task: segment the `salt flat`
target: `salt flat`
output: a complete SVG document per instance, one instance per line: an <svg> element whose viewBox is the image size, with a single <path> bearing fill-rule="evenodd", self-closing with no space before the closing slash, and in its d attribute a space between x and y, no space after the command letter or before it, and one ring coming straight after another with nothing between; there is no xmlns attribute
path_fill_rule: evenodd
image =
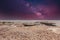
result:
<svg viewBox="0 0 60 40"><path fill-rule="evenodd" d="M11 24L11 23L8 22L8 24L5 24L5 23L4 24L0 24L0 40L60 40L60 26L58 25L57 26L48 26L48 25L43 25L43 24L40 24L40 25L34 25L36 21L33 22L32 20L33 24L31 26L30 23L31 23L31 21L29 21L27 22L27 21L24 21L25 22L19 21L19 22L16 21L16 22L15 21L12 21L12 22L15 22ZM41 21L40 20L36 22L48 22L48 23L51 23L52 22L53 23L59 24L60 23L60 21L57 21L55 20L55 21ZM23 23L26 23L25 25L27 25L27 23L29 23L28 26L24 26L24 24ZM3 21L6 22L6 21ZM11 21L10 21L11 22Z"/></svg>

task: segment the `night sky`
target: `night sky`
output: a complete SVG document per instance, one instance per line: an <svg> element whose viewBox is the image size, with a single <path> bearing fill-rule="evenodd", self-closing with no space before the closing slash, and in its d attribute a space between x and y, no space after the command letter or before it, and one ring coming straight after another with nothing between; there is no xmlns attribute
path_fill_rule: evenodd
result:
<svg viewBox="0 0 60 40"><path fill-rule="evenodd" d="M4 19L3 20L5 19L6 20L60 20L60 0L0 0L0 20Z"/></svg>

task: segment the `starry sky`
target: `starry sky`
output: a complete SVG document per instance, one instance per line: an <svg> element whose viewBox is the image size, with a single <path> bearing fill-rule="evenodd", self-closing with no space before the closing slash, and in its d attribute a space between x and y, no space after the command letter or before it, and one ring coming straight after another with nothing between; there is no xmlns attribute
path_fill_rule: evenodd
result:
<svg viewBox="0 0 60 40"><path fill-rule="evenodd" d="M8 20L60 20L60 0L0 0L0 20L2 19L5 20L3 19Z"/></svg>

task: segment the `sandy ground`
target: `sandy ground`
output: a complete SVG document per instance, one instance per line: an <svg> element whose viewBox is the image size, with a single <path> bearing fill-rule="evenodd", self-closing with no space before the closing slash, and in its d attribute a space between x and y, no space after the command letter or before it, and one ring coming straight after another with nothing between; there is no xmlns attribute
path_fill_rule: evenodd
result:
<svg viewBox="0 0 60 40"><path fill-rule="evenodd" d="M0 40L60 40L60 27L56 27L43 25L39 25L29 26L23 26L23 24L21 23L17 23L19 24L6 25L0 25Z"/></svg>

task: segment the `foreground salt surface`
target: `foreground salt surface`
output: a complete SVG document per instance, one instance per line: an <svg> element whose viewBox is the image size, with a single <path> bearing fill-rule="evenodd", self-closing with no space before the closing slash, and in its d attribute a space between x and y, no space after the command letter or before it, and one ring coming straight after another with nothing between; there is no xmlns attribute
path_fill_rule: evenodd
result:
<svg viewBox="0 0 60 40"><path fill-rule="evenodd" d="M44 25L39 25L39 26L31 26L31 27L19 27L15 25L11 25L11 26L5 25L5 26L0 26L1 28L0 28L0 40L60 40L60 34L59 33L57 33L57 30L59 30L58 27L49 27ZM59 31L58 32L59 32Z"/></svg>

